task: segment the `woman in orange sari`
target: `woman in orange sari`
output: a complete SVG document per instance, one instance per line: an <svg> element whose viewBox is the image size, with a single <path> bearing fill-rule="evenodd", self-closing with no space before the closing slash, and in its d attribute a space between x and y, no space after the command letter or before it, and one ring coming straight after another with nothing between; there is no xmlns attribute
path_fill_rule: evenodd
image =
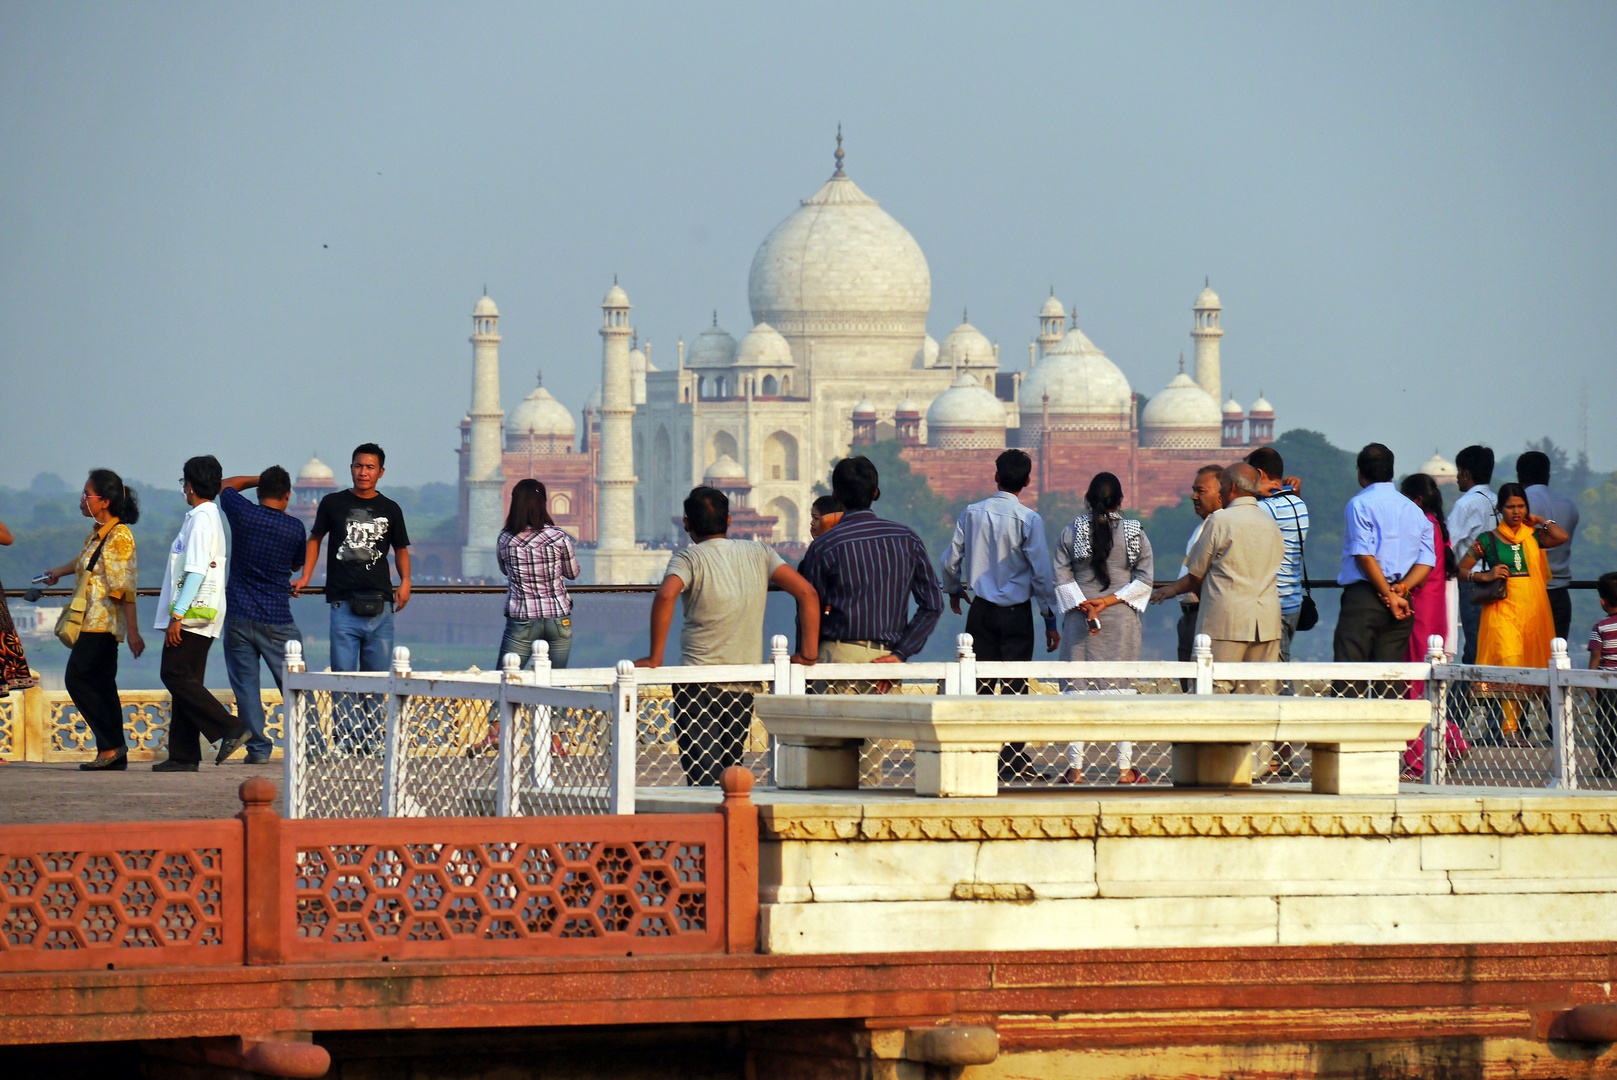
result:
<svg viewBox="0 0 1617 1080"><path fill-rule="evenodd" d="M1481 535L1459 564L1459 578L1479 583L1500 579L1507 583L1504 598L1485 604L1481 614L1477 660L1478 665L1533 668L1547 668L1554 631L1547 591L1549 572L1544 549L1567 543L1569 536L1558 523L1531 513L1523 485L1508 482L1499 488L1497 507L1501 520L1498 527ZM1520 701L1514 698L1504 703L1503 730L1507 741L1519 742ZM1478 562L1485 562L1489 568L1472 572Z"/></svg>

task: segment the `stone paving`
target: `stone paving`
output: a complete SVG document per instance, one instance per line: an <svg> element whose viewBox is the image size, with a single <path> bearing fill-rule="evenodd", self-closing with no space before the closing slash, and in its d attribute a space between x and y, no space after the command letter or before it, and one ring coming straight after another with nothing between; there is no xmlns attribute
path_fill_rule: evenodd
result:
<svg viewBox="0 0 1617 1080"><path fill-rule="evenodd" d="M252 776L263 776L280 787L283 780L279 761L267 766L250 767L235 763L218 766L204 762L197 773L152 773L150 763L132 763L124 772L82 772L75 763L11 763L0 766L0 824L22 824L215 819L233 817L242 807L237 793L241 783ZM273 805L279 813L285 808L279 791Z"/></svg>

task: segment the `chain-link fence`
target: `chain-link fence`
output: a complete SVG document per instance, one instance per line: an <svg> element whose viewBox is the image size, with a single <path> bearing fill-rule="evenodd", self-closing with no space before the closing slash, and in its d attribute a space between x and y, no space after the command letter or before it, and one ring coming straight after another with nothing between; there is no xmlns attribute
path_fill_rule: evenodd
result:
<svg viewBox="0 0 1617 1080"><path fill-rule="evenodd" d="M288 817L340 818L380 816L383 812L384 779L381 732L385 725L385 695L307 689L294 697L289 691L286 775L297 778L288 784Z"/></svg>
<svg viewBox="0 0 1617 1080"><path fill-rule="evenodd" d="M1579 788L1617 790L1617 680L1613 680L1608 686L1574 685L1567 688L1574 738L1576 772Z"/></svg>

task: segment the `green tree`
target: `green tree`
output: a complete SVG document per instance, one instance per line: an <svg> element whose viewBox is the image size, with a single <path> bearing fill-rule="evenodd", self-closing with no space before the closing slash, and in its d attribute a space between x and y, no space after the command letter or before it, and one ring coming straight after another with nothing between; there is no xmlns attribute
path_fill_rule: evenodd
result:
<svg viewBox="0 0 1617 1080"><path fill-rule="evenodd" d="M994 490L991 475L985 478L983 490L962 500L946 499L933 492L924 476L911 470L909 463L900 456L902 446L895 441L883 441L861 449L862 454L871 460L878 472L881 497L873 508L880 517L901 523L915 530L934 558L940 557L950 541L958 515L966 503L982 498Z"/></svg>

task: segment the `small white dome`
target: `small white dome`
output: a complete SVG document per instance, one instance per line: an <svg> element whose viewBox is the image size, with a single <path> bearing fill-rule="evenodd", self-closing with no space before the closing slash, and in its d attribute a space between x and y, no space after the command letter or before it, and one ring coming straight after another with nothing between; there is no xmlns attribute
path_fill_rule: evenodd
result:
<svg viewBox="0 0 1617 1080"><path fill-rule="evenodd" d="M1195 310L1214 309L1221 309L1221 304L1218 296L1209 286L1201 291L1196 300L1194 306Z"/></svg>
<svg viewBox="0 0 1617 1080"><path fill-rule="evenodd" d="M605 308L627 308L631 306L625 291L615 283L606 295L601 306Z"/></svg>
<svg viewBox="0 0 1617 1080"><path fill-rule="evenodd" d="M794 364L789 345L784 337L766 322L760 322L748 333L735 357L735 365L739 367L790 367Z"/></svg>
<svg viewBox="0 0 1617 1080"><path fill-rule="evenodd" d="M921 348L915 354L912 366L918 370L935 366L939 353L939 346L936 340L928 333Z"/></svg>
<svg viewBox="0 0 1617 1080"><path fill-rule="evenodd" d="M632 349L629 355L629 359L630 369L632 373L644 373L648 367L646 355L639 347Z"/></svg>
<svg viewBox="0 0 1617 1080"><path fill-rule="evenodd" d="M1043 360L1024 377L1019 396L1024 431L1040 429L1045 395L1049 396L1049 411L1052 418L1116 417L1124 427L1132 408L1132 390L1121 370L1078 329L1074 328L1047 352Z"/></svg>
<svg viewBox="0 0 1617 1080"><path fill-rule="evenodd" d="M985 336L968 322L964 321L942 341L935 363L936 367L992 367L997 365L992 344Z"/></svg>
<svg viewBox="0 0 1617 1080"><path fill-rule="evenodd" d="M920 412L918 404L911 398L907 396L896 406L895 415L910 415L919 416Z"/></svg>
<svg viewBox="0 0 1617 1080"><path fill-rule="evenodd" d="M868 418L873 419L877 416L875 405L867 398L863 398L854 406L853 415L856 418Z"/></svg>
<svg viewBox="0 0 1617 1080"><path fill-rule="evenodd" d="M1256 417L1260 416L1267 417L1272 417L1273 413L1273 406L1260 393L1260 397L1253 404L1250 415Z"/></svg>
<svg viewBox="0 0 1617 1080"><path fill-rule="evenodd" d="M1245 414L1243 409L1237 401L1231 396L1227 402L1223 405L1222 413L1225 418L1243 418Z"/></svg>
<svg viewBox="0 0 1617 1080"><path fill-rule="evenodd" d="M1052 293L1041 306L1040 318L1065 318L1067 313L1062 304Z"/></svg>
<svg viewBox="0 0 1617 1080"><path fill-rule="evenodd" d="M726 367L734 363L738 348L736 340L727 332L718 326L715 318L714 324L700 334L687 355L686 366L695 368Z"/></svg>
<svg viewBox="0 0 1617 1080"><path fill-rule="evenodd" d="M333 470L322 462L317 456L313 456L300 470L297 477L298 481L334 481L334 476Z"/></svg>
<svg viewBox="0 0 1617 1080"><path fill-rule="evenodd" d="M744 468L728 454L719 457L704 473L704 481L746 481L746 473ZM712 486L724 486L721 484L716 484Z"/></svg>
<svg viewBox="0 0 1617 1080"><path fill-rule="evenodd" d="M541 383L519 404L506 421L506 439L513 441L530 437L545 440L553 438L570 444L576 435L577 425L570 411L550 394Z"/></svg>
<svg viewBox="0 0 1617 1080"><path fill-rule="evenodd" d="M1210 395L1185 373L1180 371L1164 389L1150 399L1141 414L1140 422L1142 429L1180 428L1198 428L1211 430L1214 445L1217 443L1222 419L1219 408Z"/></svg>
<svg viewBox="0 0 1617 1080"><path fill-rule="evenodd" d="M1441 485L1451 484L1457 482L1457 469L1455 465L1445 459L1438 453L1434 452L1433 456L1421 466L1419 471L1431 477Z"/></svg>
<svg viewBox="0 0 1617 1080"><path fill-rule="evenodd" d="M497 308L493 300L485 294L477 302L472 313L474 317L479 316L498 316Z"/></svg>
<svg viewBox="0 0 1617 1080"><path fill-rule="evenodd" d="M926 414L928 429L955 427L988 428L1004 428L1006 419L1005 404L982 386L972 374L963 370L952 386L934 399Z"/></svg>

